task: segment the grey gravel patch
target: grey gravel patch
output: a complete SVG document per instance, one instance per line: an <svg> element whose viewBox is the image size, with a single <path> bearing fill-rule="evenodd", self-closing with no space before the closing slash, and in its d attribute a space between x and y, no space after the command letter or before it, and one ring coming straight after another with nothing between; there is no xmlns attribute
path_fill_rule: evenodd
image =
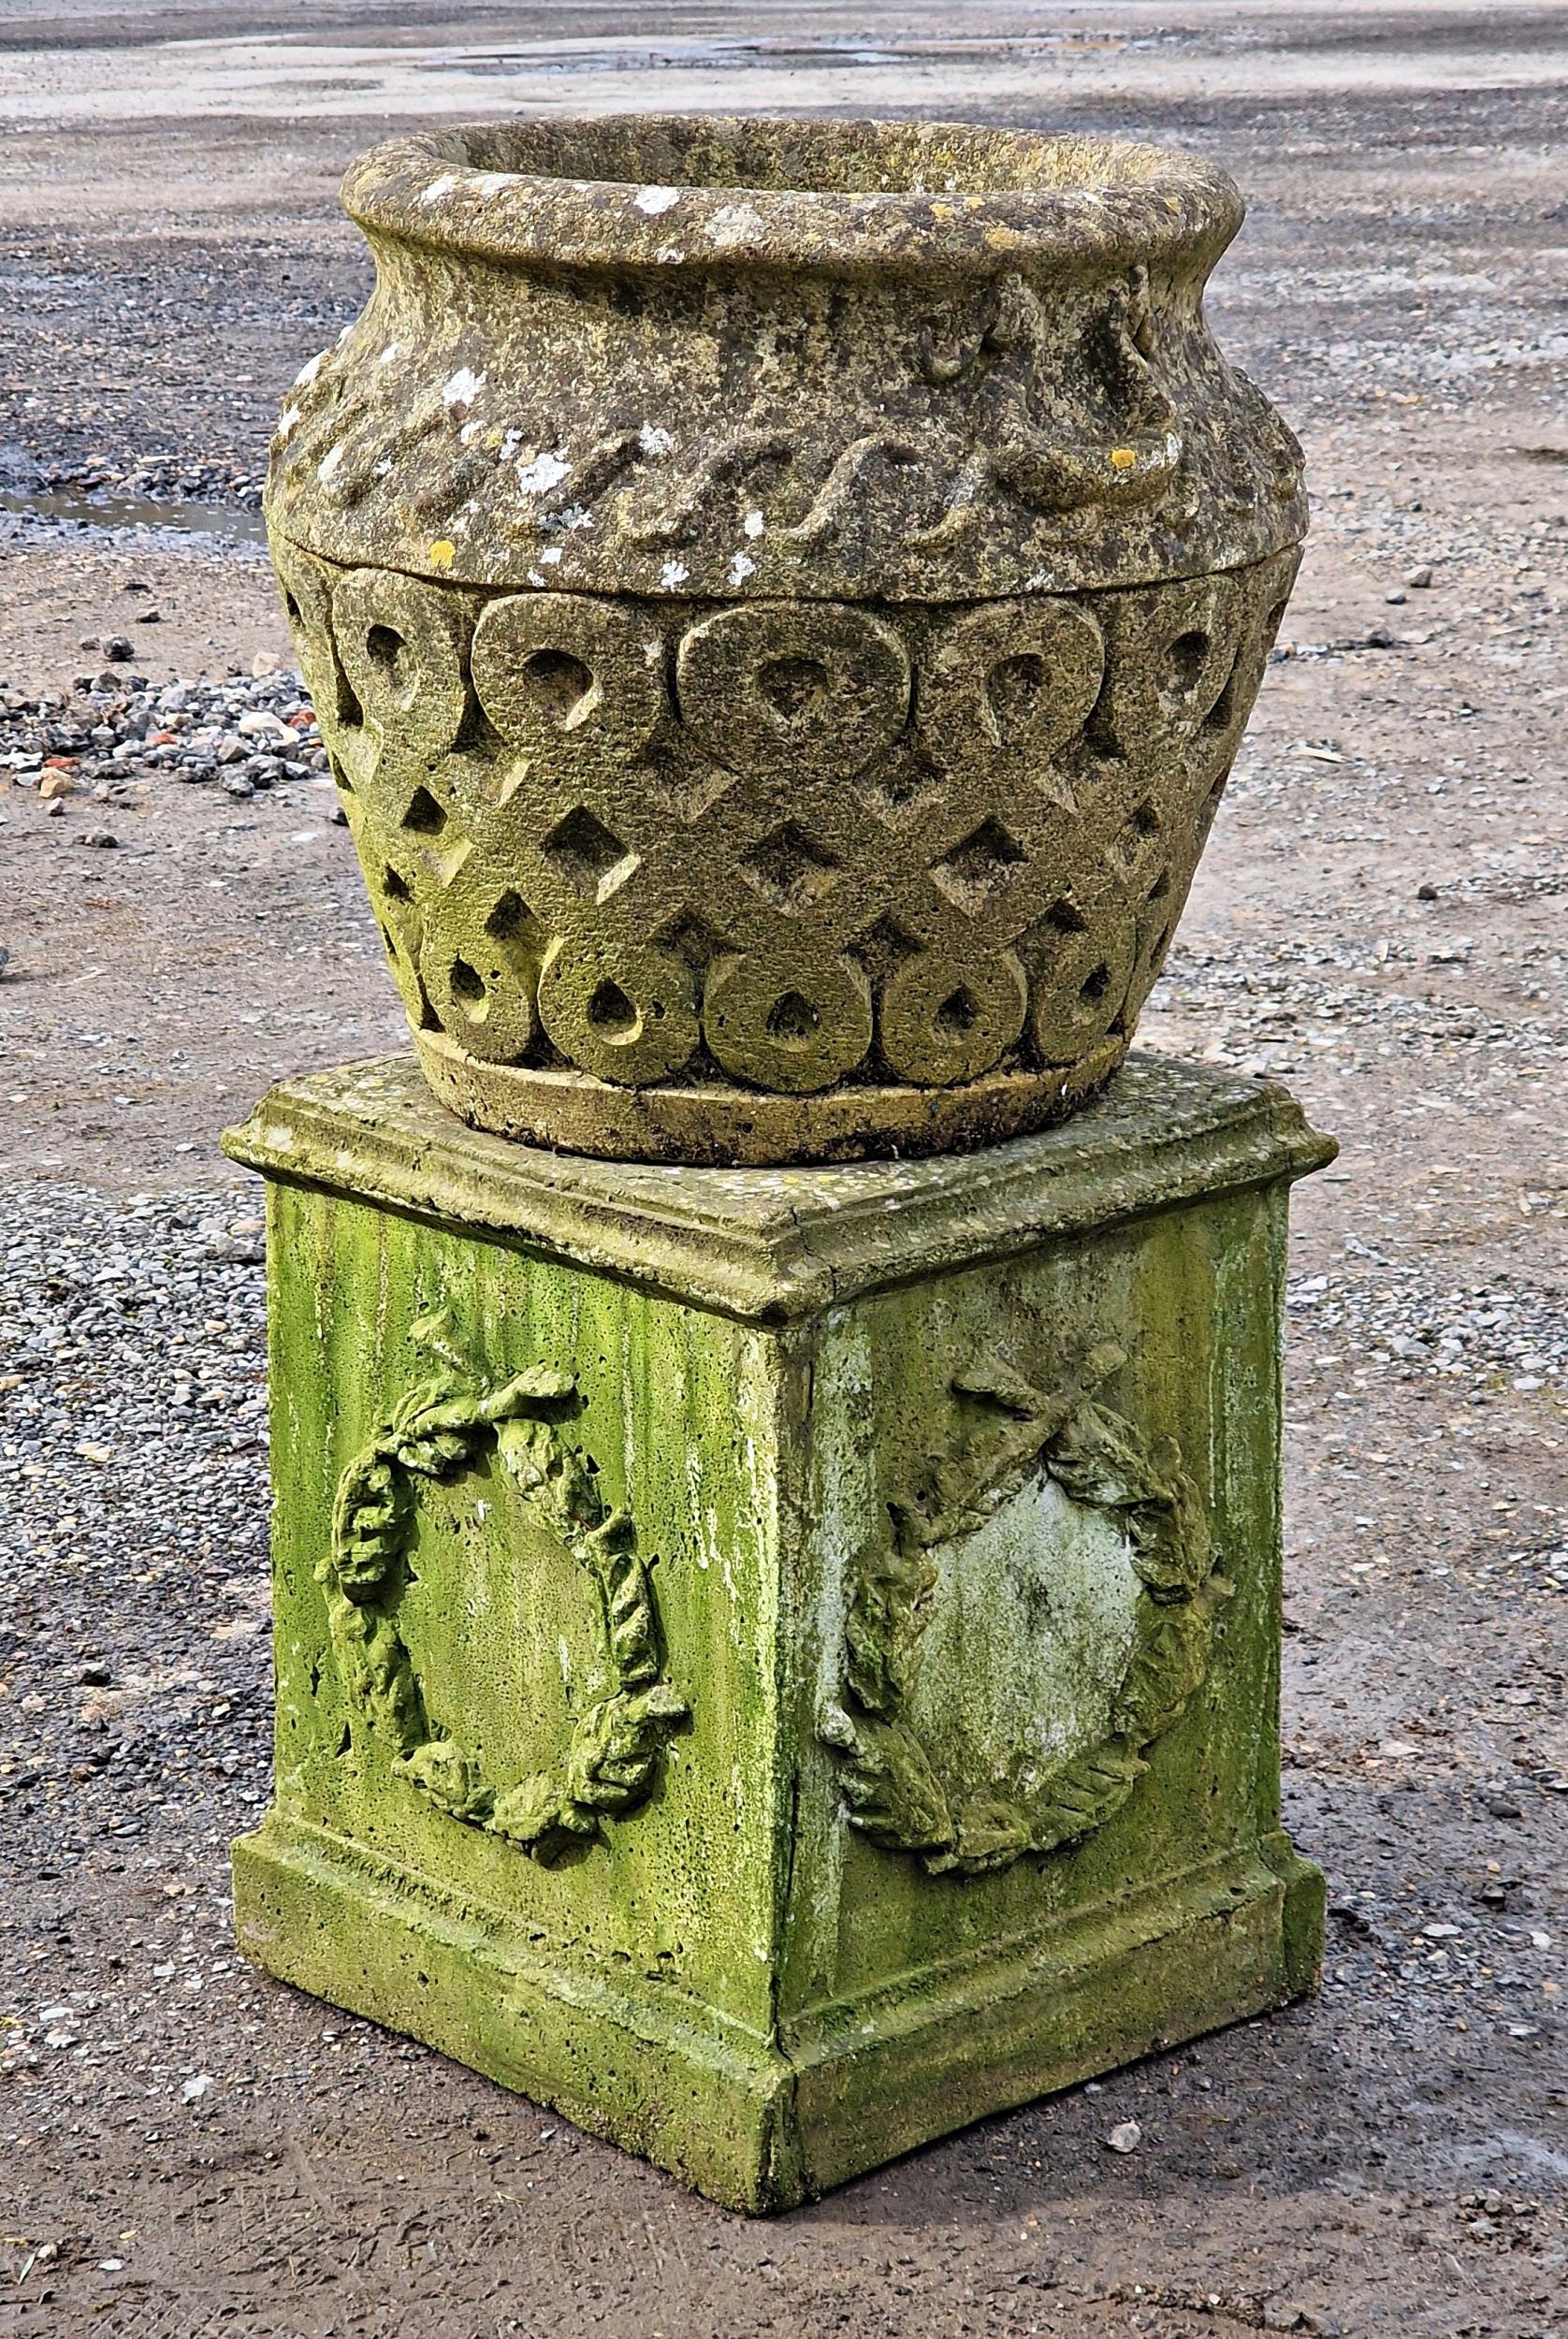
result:
<svg viewBox="0 0 1568 2339"><path fill-rule="evenodd" d="M1329 1903L1329 1937L1322 1986L1330 2003L1346 1994L1377 1996L1398 2007L1389 2018L1403 2023L1480 2022L1523 2041L1556 2032L1556 2015L1542 2005L1541 1983L1555 1981L1563 1961L1560 1937L1549 1925L1466 1908L1435 1881L1427 1901L1416 1904L1397 1892L1363 1888L1336 1893Z"/></svg>
<svg viewBox="0 0 1568 2339"><path fill-rule="evenodd" d="M185 677L161 686L122 667L123 637L86 637L80 654L102 669L80 675L70 694L0 690L0 767L18 787L111 803L130 786L155 782L221 783L225 792L247 794L294 782L326 779L330 764L299 674L291 670L216 680Z"/></svg>
<svg viewBox="0 0 1568 2339"><path fill-rule="evenodd" d="M1519 983L1532 994L1531 1007L1504 1019L1464 1003L1378 986L1378 976L1401 966L1435 970L1435 980L1459 982L1475 949L1474 937L1384 940L1358 953L1340 947L1280 949L1266 966L1251 952L1176 952L1150 997L1150 1012L1171 1014L1204 1036L1204 1059L1282 1077L1329 1058L1339 1070L1373 1071L1375 1056L1488 1055L1504 1077L1511 1058L1519 1069L1568 1062L1568 1023L1561 1013L1564 953L1546 947L1529 949L1520 966Z"/></svg>
<svg viewBox="0 0 1568 2339"><path fill-rule="evenodd" d="M31 462L20 449L8 449L10 474L35 492L80 497L142 498L152 504L197 504L220 508L227 501L238 511L260 514L263 475L247 466L186 458L165 452L118 459L106 455L42 465Z"/></svg>
<svg viewBox="0 0 1568 2339"><path fill-rule="evenodd" d="M1557 1402L1568 1397L1568 1293L1542 1286L1521 1286L1512 1278L1497 1274L1482 1283L1459 1285L1402 1267L1382 1264L1377 1278L1326 1273L1294 1278L1287 1288L1293 1338L1329 1338L1364 1375L1456 1383L1459 1393L1502 1389Z"/></svg>
<svg viewBox="0 0 1568 2339"><path fill-rule="evenodd" d="M265 1799L269 1730L267 1436L261 1224L243 1196L185 1193L117 1204L90 1196L28 1186L8 1192L0 1237L0 1500L7 1524L7 1571L0 1601L0 1671L16 1662L24 1694L0 1704L0 1858L46 1881L94 1852L123 1851L149 1837L242 1826Z"/></svg>

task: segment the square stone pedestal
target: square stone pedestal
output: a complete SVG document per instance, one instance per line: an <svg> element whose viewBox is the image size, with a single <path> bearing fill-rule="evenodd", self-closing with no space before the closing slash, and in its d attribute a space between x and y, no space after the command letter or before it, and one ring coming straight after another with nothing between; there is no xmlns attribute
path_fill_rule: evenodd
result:
<svg viewBox="0 0 1568 2339"><path fill-rule="evenodd" d="M967 2121L1287 1999L1313 1984L1321 1948L1322 1879L1294 1855L1278 1820L1280 1342L1288 1184L1332 1155L1280 1088L1135 1055L1103 1098L1061 1128L965 1157L775 1171L632 1168L530 1151L467 1129L432 1101L411 1057L287 1082L227 1142L268 1180L277 1644L276 1803L233 1854L240 1946L272 1974L431 2044L748 2211L787 2206Z"/></svg>

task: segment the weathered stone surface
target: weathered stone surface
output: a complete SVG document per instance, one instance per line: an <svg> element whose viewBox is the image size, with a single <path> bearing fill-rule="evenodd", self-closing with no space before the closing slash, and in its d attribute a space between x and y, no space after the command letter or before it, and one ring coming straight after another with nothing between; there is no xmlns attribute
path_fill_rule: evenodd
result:
<svg viewBox="0 0 1568 2339"><path fill-rule="evenodd" d="M427 131L375 149L350 171L343 198L376 253L377 290L356 327L306 370L285 404L269 501L279 530L343 566L394 568L473 587L698 597L955 603L1148 581L1247 565L1295 542L1306 523L1296 443L1254 386L1224 363L1200 315L1202 284L1243 217L1236 188L1201 157L1129 144L960 125L637 117L589 122L524 121Z"/></svg>
<svg viewBox="0 0 1568 2339"><path fill-rule="evenodd" d="M965 2120L1288 1998L1314 1978L1322 1886L1278 1829L1278 1350L1287 1184L1331 1155L1280 1090L1144 1060L1069 1126L965 1158L810 1170L608 1169L468 1131L433 1105L406 1057L285 1084L228 1143L269 1182L279 1704L276 1806L234 1856L241 1943L271 1971L432 2042L749 2210L794 2201Z"/></svg>
<svg viewBox="0 0 1568 2339"><path fill-rule="evenodd" d="M1198 159L1131 146L942 126L654 120L493 125L396 140L351 172L345 197L375 250L378 285L363 316L296 385L276 439L267 505L278 571L370 888L428 1080L466 1119L508 1135L608 1156L764 1163L947 1150L988 1143L1070 1113L1120 1062L1180 915L1293 581L1304 520L1299 449L1254 388L1226 366L1201 320L1202 283L1241 218L1229 181Z"/></svg>

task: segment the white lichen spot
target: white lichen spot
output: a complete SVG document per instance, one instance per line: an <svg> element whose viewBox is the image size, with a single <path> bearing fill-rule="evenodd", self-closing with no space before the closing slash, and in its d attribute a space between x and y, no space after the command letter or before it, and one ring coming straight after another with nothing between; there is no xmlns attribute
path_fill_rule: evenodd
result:
<svg viewBox="0 0 1568 2339"><path fill-rule="evenodd" d="M386 457L378 461L373 468L373 475L378 478L385 478L392 472L394 466L392 458Z"/></svg>
<svg viewBox="0 0 1568 2339"><path fill-rule="evenodd" d="M355 328L356 320L352 320L340 330L336 338L336 345L341 347L346 342Z"/></svg>
<svg viewBox="0 0 1568 2339"><path fill-rule="evenodd" d="M457 186L457 181L456 174L446 171L427 184L417 199L423 205L428 205L438 201Z"/></svg>
<svg viewBox="0 0 1568 2339"><path fill-rule="evenodd" d="M753 509L746 514L743 523L744 531L748 538L754 540L762 535L765 529L765 518L761 509Z"/></svg>
<svg viewBox="0 0 1568 2339"><path fill-rule="evenodd" d="M540 565L559 564L562 557L561 547L552 546L542 551L539 556Z"/></svg>
<svg viewBox="0 0 1568 2339"><path fill-rule="evenodd" d="M661 588L670 591L677 590L688 580L689 571L685 564L674 559L664 561L661 572L660 584Z"/></svg>
<svg viewBox="0 0 1568 2339"><path fill-rule="evenodd" d="M530 568L527 573L527 579L530 584L537 588L543 588L546 583L546 579L537 568Z"/></svg>
<svg viewBox="0 0 1568 2339"><path fill-rule="evenodd" d="M669 452L675 443L674 434L664 429L645 422L639 429L637 436L639 449L644 456L651 458L661 457Z"/></svg>
<svg viewBox="0 0 1568 2339"><path fill-rule="evenodd" d="M940 1573L927 1613L920 1675L911 1697L911 1716L921 1733L934 1732L952 1750L960 1773L984 1777L1003 1757L1016 1764L1023 1787L1109 1732L1137 1640L1137 1611L1140 1589L1128 1539L1117 1515L1075 1504L1049 1475L1036 1475L995 1498L982 1521L932 1552Z"/></svg>
<svg viewBox="0 0 1568 2339"><path fill-rule="evenodd" d="M514 429L506 431L500 443L497 460L500 464L506 465L512 461L523 441L523 433Z"/></svg>
<svg viewBox="0 0 1568 2339"><path fill-rule="evenodd" d="M468 192L487 199L501 194L515 182L513 175L500 172L474 173L468 182Z"/></svg>
<svg viewBox="0 0 1568 2339"><path fill-rule="evenodd" d="M728 582L736 587L743 585L746 579L755 573L757 564L745 552L737 551L733 557L728 572Z"/></svg>
<svg viewBox="0 0 1568 2339"><path fill-rule="evenodd" d="M319 482L325 483L334 473L344 458L345 444L341 442L330 449L318 464L316 474Z"/></svg>
<svg viewBox="0 0 1568 2339"><path fill-rule="evenodd" d="M651 185L643 187L634 198L635 207L647 217L656 217L671 209L680 198L680 189L673 187Z"/></svg>
<svg viewBox="0 0 1568 2339"><path fill-rule="evenodd" d="M592 528L594 523L591 512L584 505L574 504L561 509L555 517L555 525L567 530L577 530Z"/></svg>
<svg viewBox="0 0 1568 2339"><path fill-rule="evenodd" d="M316 354L302 367L295 379L293 386L297 388L308 387L314 382L327 353L324 351Z"/></svg>
<svg viewBox="0 0 1568 2339"><path fill-rule="evenodd" d="M395 361L399 353L400 345L395 341L390 342L379 353L376 362L378 366L385 366Z"/></svg>
<svg viewBox="0 0 1568 2339"><path fill-rule="evenodd" d="M709 243L720 249L728 248L752 238L759 238L764 233L764 223L752 206L741 204L721 207L706 225Z"/></svg>
<svg viewBox="0 0 1568 2339"><path fill-rule="evenodd" d="M663 644L659 636L645 638L641 645L642 652L646 665L651 668L656 668L661 665L663 656Z"/></svg>
<svg viewBox="0 0 1568 2339"><path fill-rule="evenodd" d="M543 452L517 468L517 486L524 495L533 496L548 491L568 476L572 466L558 453Z"/></svg>
<svg viewBox="0 0 1568 2339"><path fill-rule="evenodd" d="M472 418L462 426L458 434L459 443L466 448L484 429L482 422L477 418Z"/></svg>
<svg viewBox="0 0 1568 2339"><path fill-rule="evenodd" d="M301 408L296 403L291 403L281 415L276 435L280 443L286 440L301 418Z"/></svg>
<svg viewBox="0 0 1568 2339"><path fill-rule="evenodd" d="M449 409L471 405L486 379L483 374L475 374L470 368L462 367L453 373L443 387L443 401Z"/></svg>

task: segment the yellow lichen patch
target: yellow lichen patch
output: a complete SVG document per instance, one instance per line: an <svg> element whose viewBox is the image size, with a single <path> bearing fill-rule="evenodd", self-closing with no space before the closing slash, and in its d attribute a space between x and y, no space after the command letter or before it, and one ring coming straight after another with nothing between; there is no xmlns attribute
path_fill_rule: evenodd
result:
<svg viewBox="0 0 1568 2339"><path fill-rule="evenodd" d="M449 540L438 540L430 545L428 558L432 569L439 572L451 569L455 557L455 546Z"/></svg>
<svg viewBox="0 0 1568 2339"><path fill-rule="evenodd" d="M1111 449L1110 458L1113 468L1119 471L1124 471L1136 465L1138 458L1136 450L1128 448L1119 447Z"/></svg>

